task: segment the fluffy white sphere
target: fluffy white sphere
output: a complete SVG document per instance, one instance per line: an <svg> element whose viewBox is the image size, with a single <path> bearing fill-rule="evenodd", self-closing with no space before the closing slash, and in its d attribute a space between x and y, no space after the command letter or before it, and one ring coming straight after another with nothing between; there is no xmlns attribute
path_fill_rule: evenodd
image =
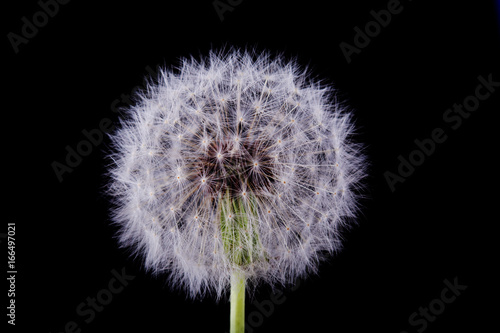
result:
<svg viewBox="0 0 500 333"><path fill-rule="evenodd" d="M364 160L358 144L352 142L353 125L348 113L336 102L333 88L316 83L294 62L279 56L273 58L265 53L258 55L244 51L233 50L211 54L202 60L184 59L177 71L162 70L159 78L128 111L128 116L112 136L113 141L110 192L114 197L113 219L120 227L119 239L124 246L130 247L144 259L145 267L156 273L166 273L173 285L185 288L193 298L213 291L220 298L228 284L234 270L242 271L253 286L263 281L272 285L289 283L308 272L315 271L322 257L339 249L339 228L356 216L359 182L364 176Z"/></svg>

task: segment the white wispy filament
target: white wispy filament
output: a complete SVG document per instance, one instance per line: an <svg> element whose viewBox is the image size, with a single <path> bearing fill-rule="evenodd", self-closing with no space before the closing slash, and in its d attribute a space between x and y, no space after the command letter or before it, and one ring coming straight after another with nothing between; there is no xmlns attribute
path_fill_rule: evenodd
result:
<svg viewBox="0 0 500 333"><path fill-rule="evenodd" d="M184 59L177 71L162 70L159 80L149 86L112 136L113 141L110 192L114 197L113 219L120 228L119 239L124 246L130 247L144 259L145 267L155 273L166 273L173 285L186 289L193 298L211 292L220 297L229 284L233 270L239 270L252 285L264 282L274 285L291 283L298 277L316 270L321 257L339 249L339 229L356 216L359 181L365 176L364 160L358 144L352 142L353 126L350 115L336 100L334 89L316 82L293 61L287 61L281 56L271 57L265 53L258 55L244 51L232 50L228 52L213 52L202 60Z"/></svg>

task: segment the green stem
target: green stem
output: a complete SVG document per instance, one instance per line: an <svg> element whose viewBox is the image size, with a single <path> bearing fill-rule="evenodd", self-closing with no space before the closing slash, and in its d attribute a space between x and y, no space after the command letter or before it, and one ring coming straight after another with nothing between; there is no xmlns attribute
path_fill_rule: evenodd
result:
<svg viewBox="0 0 500 333"><path fill-rule="evenodd" d="M231 308L230 317L230 333L244 333L245 327L245 279L244 274L235 270L231 278L231 287L230 304Z"/></svg>

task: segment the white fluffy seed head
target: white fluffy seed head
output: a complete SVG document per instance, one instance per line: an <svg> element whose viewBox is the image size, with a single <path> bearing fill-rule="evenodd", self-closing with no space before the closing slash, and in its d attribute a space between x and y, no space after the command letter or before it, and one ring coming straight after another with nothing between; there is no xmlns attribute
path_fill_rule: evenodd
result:
<svg viewBox="0 0 500 333"><path fill-rule="evenodd" d="M353 125L349 114L334 100L334 89L315 82L293 62L279 56L272 58L267 54L256 55L245 51L232 50L225 53L212 53L202 60L184 59L178 71L162 70L158 81L150 85L137 104L129 109L128 116L112 136L113 148L109 190L114 199L113 218L120 228L119 239L123 245L131 248L144 259L145 267L155 273L167 273L173 285L185 288L193 298L211 292L220 297L230 282L233 270L243 271L251 286L263 281L272 285L292 283L297 277L316 271L320 258L339 249L339 228L356 216L359 184L365 173L365 162L358 144L352 142Z"/></svg>

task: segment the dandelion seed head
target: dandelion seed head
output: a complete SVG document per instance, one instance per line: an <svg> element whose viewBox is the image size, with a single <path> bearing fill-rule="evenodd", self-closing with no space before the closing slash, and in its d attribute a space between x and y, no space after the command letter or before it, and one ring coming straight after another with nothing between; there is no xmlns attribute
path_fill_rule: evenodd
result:
<svg viewBox="0 0 500 333"><path fill-rule="evenodd" d="M119 241L142 257L146 268L156 274L167 272L167 277L173 285L183 288L194 298L212 293L219 297L225 293L233 270L243 271L251 286L261 283L280 285L292 283L297 277L316 271L321 258L340 249L340 229L356 217L361 181L365 174L365 162L360 145L353 141L354 128L350 113L335 101L333 88L316 82L293 61L263 53L231 50L227 52L213 52L201 59L183 59L177 71L162 69L158 80L139 96L139 102L129 108L126 118L112 136L113 148L111 159L109 192L113 198L112 219L119 227Z"/></svg>

